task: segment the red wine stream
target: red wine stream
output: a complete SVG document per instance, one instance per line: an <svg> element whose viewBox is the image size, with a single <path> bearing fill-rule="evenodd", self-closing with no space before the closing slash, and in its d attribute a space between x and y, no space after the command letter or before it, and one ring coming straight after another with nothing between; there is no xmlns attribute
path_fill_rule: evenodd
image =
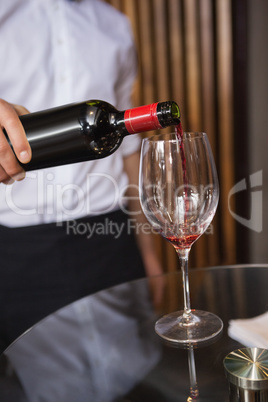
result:
<svg viewBox="0 0 268 402"><path fill-rule="evenodd" d="M183 137L183 130L181 122L175 128L176 135L178 139L180 148L181 157L183 173L183 179L185 187L187 186L187 182L188 182L187 178L186 165L186 159L184 150Z"/></svg>
<svg viewBox="0 0 268 402"><path fill-rule="evenodd" d="M187 195L188 190L187 185L188 183L186 165L186 160L184 148L183 137L183 131L182 124L180 123L176 126L175 130L179 143L181 160L182 164L183 176L183 181L185 188L185 192ZM171 242L175 248L186 248L190 247L193 242L199 237L198 233L197 235L186 235L182 237L177 237L173 236L167 237L167 240ZM187 212L188 207L187 206L187 202L185 202L185 223L187 220Z"/></svg>

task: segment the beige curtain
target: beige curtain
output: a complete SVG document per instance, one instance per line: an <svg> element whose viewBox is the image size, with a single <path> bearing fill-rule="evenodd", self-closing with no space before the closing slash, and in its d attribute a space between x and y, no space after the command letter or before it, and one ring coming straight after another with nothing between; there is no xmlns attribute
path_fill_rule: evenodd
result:
<svg viewBox="0 0 268 402"><path fill-rule="evenodd" d="M146 104L158 101L173 100L179 104L182 115L182 122L184 130L204 131L208 134L216 162L219 177L221 194L218 210L210 228L193 246L190 256L190 267L197 267L236 263L236 229L234 220L228 210L228 194L234 183L233 107L232 44L232 0L106 0L112 5L126 14L131 22L135 38L139 60L139 75L134 89L133 102L135 106ZM156 235L156 245L167 271L177 270L178 265L177 256L172 246Z"/></svg>

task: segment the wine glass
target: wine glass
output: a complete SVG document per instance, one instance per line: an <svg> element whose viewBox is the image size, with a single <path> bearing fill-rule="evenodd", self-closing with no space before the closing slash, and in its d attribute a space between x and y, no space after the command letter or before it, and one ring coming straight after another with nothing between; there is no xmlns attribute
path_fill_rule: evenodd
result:
<svg viewBox="0 0 268 402"><path fill-rule="evenodd" d="M184 310L171 313L159 319L155 325L156 333L167 341L179 343L196 343L208 340L219 334L224 326L221 319L212 313L199 310L192 310L190 304L190 297L188 273L188 257L192 245L206 230L213 218L217 207L219 196L219 188L216 169L210 145L206 134L199 132L185 132L180 138L177 133L165 134L160 134L143 140L142 144L140 164L140 199L143 212L155 230L173 245L179 257L182 272L184 303Z"/></svg>

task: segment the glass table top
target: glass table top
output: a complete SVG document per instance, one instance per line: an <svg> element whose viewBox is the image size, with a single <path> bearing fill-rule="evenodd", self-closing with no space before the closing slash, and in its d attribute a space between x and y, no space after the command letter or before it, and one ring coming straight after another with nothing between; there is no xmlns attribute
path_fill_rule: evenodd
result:
<svg viewBox="0 0 268 402"><path fill-rule="evenodd" d="M268 311L268 265L244 266L232 266L190 270L189 276L192 308L207 310L216 314L222 319L224 326L222 334L210 343L188 348L179 348L163 342L154 332L154 324L159 316L183 308L183 293L180 271L149 279L143 279L116 286L81 299L67 306L44 319L16 340L0 357L0 364L5 362L6 366L5 374L0 375L0 402L89 402L174 402L187 401L190 395L190 379L196 379L198 401L229 401L227 380L224 373L223 360L228 353L243 346L228 336L228 323L230 319L253 317ZM165 293L161 311L155 311L149 290L160 281L165 283Z"/></svg>

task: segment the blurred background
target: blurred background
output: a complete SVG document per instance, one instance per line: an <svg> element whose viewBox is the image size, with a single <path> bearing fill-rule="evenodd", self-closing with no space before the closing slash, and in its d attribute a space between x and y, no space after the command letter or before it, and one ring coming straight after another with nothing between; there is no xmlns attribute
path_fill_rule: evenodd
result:
<svg viewBox="0 0 268 402"><path fill-rule="evenodd" d="M139 61L139 72L133 94L133 106L168 100L175 100L180 106L184 131L204 131L208 134L216 162L219 178L221 195L218 210L210 228L193 246L190 256L190 267L197 267L243 263L268 263L267 231L268 219L266 208L268 180L267 149L268 142L266 130L268 126L267 97L267 73L268 69L267 34L268 0L105 0L129 17L134 33ZM177 270L178 259L172 246L158 236L155 237L157 249L167 271Z"/></svg>

